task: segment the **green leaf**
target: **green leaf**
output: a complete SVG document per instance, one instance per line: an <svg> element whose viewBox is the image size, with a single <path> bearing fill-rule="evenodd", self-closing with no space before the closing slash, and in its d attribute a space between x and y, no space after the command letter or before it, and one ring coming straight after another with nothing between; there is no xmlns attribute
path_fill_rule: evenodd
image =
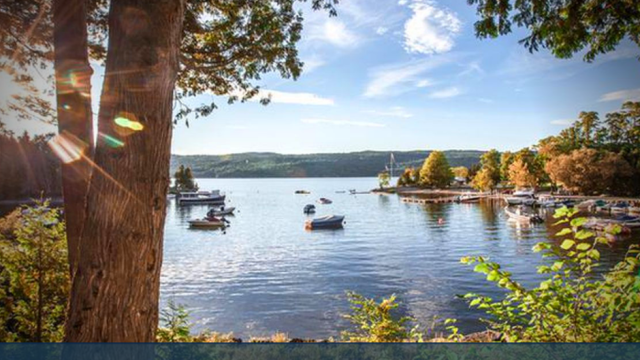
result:
<svg viewBox="0 0 640 360"><path fill-rule="evenodd" d="M571 219L570 225L575 228L583 225L587 222L587 218L583 217L579 217L572 220Z"/></svg>
<svg viewBox="0 0 640 360"><path fill-rule="evenodd" d="M490 281L494 281L498 280L499 276L499 275L498 271L494 270L487 275L487 280Z"/></svg>
<svg viewBox="0 0 640 360"><path fill-rule="evenodd" d="M585 230L581 230L576 233L575 238L579 240L584 240L592 237L595 236L595 233Z"/></svg>
<svg viewBox="0 0 640 360"><path fill-rule="evenodd" d="M474 268L474 272L478 272L485 273L485 274L489 272L489 268L487 264L485 263L478 263Z"/></svg>
<svg viewBox="0 0 640 360"><path fill-rule="evenodd" d="M568 228L565 228L560 231L561 232L556 233L556 236L560 237L563 236L567 235L572 233L572 230Z"/></svg>
<svg viewBox="0 0 640 360"><path fill-rule="evenodd" d="M560 246L562 249L567 250L571 249L575 243L575 241L567 239L568 240L563 241L563 242Z"/></svg>
<svg viewBox="0 0 640 360"><path fill-rule="evenodd" d="M475 298L477 299L472 300L469 305L470 306L475 306L479 304L480 304L481 300L480 298Z"/></svg>
<svg viewBox="0 0 640 360"><path fill-rule="evenodd" d="M591 248L591 244L587 243L581 243L577 245L576 249L582 251L583 251L587 250Z"/></svg>

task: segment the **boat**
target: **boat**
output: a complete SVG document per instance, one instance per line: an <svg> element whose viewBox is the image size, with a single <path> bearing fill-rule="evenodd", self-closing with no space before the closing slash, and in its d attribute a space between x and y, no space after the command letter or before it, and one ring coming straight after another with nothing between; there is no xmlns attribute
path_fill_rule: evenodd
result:
<svg viewBox="0 0 640 360"><path fill-rule="evenodd" d="M504 199L508 205L521 205L532 206L536 204L535 194L533 190L522 190L514 192L512 196Z"/></svg>
<svg viewBox="0 0 640 360"><path fill-rule="evenodd" d="M304 190L297 190L296 189L295 194L310 194L310 191Z"/></svg>
<svg viewBox="0 0 640 360"><path fill-rule="evenodd" d="M227 208L223 207L221 209L217 210L213 210L212 213L213 216L218 216L233 215L234 210L235 212L235 207L231 207Z"/></svg>
<svg viewBox="0 0 640 360"><path fill-rule="evenodd" d="M217 218L205 218L201 219L189 220L188 222L191 228L210 229L214 229L223 228L227 226L227 221L223 218Z"/></svg>
<svg viewBox="0 0 640 360"><path fill-rule="evenodd" d="M217 205L224 204L225 198L226 196L221 194L219 190L215 190L213 191L184 192L180 193L177 199L179 205Z"/></svg>
<svg viewBox="0 0 640 360"><path fill-rule="evenodd" d="M305 214L314 214L316 211L315 205L311 204L306 204L303 210L304 215Z"/></svg>
<svg viewBox="0 0 640 360"><path fill-rule="evenodd" d="M626 213L628 210L629 205L625 202L619 202L613 205L612 205L610 209L612 213Z"/></svg>
<svg viewBox="0 0 640 360"><path fill-rule="evenodd" d="M332 204L332 201L330 199L324 198L320 198L318 201L318 203L323 204Z"/></svg>
<svg viewBox="0 0 640 360"><path fill-rule="evenodd" d="M612 221L633 229L640 228L640 217L636 216L624 215L622 215L618 217L612 220Z"/></svg>
<svg viewBox="0 0 640 360"><path fill-rule="evenodd" d="M481 201L479 200L483 197L478 194L471 193L468 193L461 195L456 198L456 202L461 203L471 203Z"/></svg>
<svg viewBox="0 0 640 360"><path fill-rule="evenodd" d="M333 215L329 215L327 216L321 217L305 221L305 230L330 229L338 229L342 228L345 216Z"/></svg>
<svg viewBox="0 0 640 360"><path fill-rule="evenodd" d="M629 213L640 214L640 206L629 206L628 211Z"/></svg>
<svg viewBox="0 0 640 360"><path fill-rule="evenodd" d="M539 206L543 208L554 208L562 206L562 202L552 197L547 197L549 198L540 199L538 202Z"/></svg>
<svg viewBox="0 0 640 360"><path fill-rule="evenodd" d="M583 226L586 228L601 231L610 231L611 227L616 225L621 226L623 233L630 232L631 229L636 229L640 228L640 217L625 215L623 215L616 218L611 219L595 218L590 218Z"/></svg>
<svg viewBox="0 0 640 360"><path fill-rule="evenodd" d="M543 219L537 214L530 213L526 213L522 211L522 207L518 207L513 211L507 206L505 208L505 212L509 218L520 222L539 223L543 222Z"/></svg>

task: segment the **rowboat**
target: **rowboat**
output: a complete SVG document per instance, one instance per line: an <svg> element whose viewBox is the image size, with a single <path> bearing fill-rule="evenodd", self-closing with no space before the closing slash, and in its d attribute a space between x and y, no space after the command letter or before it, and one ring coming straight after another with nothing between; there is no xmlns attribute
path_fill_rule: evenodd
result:
<svg viewBox="0 0 640 360"><path fill-rule="evenodd" d="M509 207L505 207L505 212L510 219L521 222L536 223L540 223L544 221L538 214L526 213L522 212L522 210L519 206L514 212Z"/></svg>
<svg viewBox="0 0 640 360"><path fill-rule="evenodd" d="M215 218L209 219L211 218L204 218L202 219L189 220L188 222L191 228L210 229L215 229L222 228L226 227L226 221L223 219Z"/></svg>
<svg viewBox="0 0 640 360"><path fill-rule="evenodd" d="M342 228L345 216L333 215L329 215L327 216L321 217L305 221L305 230L330 229L337 229Z"/></svg>
<svg viewBox="0 0 640 360"><path fill-rule="evenodd" d="M233 215L234 210L235 212L235 207L224 208L224 206L222 209L218 210L213 210L212 213L213 216L218 216Z"/></svg>

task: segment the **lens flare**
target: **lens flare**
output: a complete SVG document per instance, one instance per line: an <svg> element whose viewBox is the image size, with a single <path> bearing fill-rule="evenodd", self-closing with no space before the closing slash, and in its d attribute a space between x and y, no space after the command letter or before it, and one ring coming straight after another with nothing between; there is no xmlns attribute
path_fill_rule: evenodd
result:
<svg viewBox="0 0 640 360"><path fill-rule="evenodd" d="M48 142L48 145L52 150L60 159L64 164L69 164L81 159L87 146L83 142L73 135L66 132L57 135Z"/></svg>
<svg viewBox="0 0 640 360"><path fill-rule="evenodd" d="M112 136L106 134L100 133L99 135L105 142L109 147L114 148L124 147L125 143L122 141Z"/></svg>
<svg viewBox="0 0 640 360"><path fill-rule="evenodd" d="M124 116L119 116L114 119L114 121L118 126L130 129L136 131L140 131L144 129L144 126L139 122L130 119Z"/></svg>

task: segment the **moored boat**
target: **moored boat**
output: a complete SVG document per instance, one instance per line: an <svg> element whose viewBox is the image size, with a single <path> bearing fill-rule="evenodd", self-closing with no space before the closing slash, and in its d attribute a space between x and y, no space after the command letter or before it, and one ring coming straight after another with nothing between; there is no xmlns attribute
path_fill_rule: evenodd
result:
<svg viewBox="0 0 640 360"><path fill-rule="evenodd" d="M519 207L514 210L510 209L509 207L505 207L505 212L510 219L515 220L520 222L539 223L543 222L543 219L537 214L533 213L529 213L523 212L521 207Z"/></svg>
<svg viewBox="0 0 640 360"><path fill-rule="evenodd" d="M305 214L314 214L316 211L315 205L311 204L306 204L303 210L304 215Z"/></svg>
<svg viewBox="0 0 640 360"><path fill-rule="evenodd" d="M233 215L234 210L235 212L235 207L231 207L227 208L223 207L222 208L218 210L214 210L210 213L214 216L218 216Z"/></svg>
<svg viewBox="0 0 640 360"><path fill-rule="evenodd" d="M521 205L532 206L536 204L535 194L533 190L521 190L513 193L513 195L504 199L508 205Z"/></svg>
<svg viewBox="0 0 640 360"><path fill-rule="evenodd" d="M297 190L296 189L295 194L310 194L310 191L304 190Z"/></svg>
<svg viewBox="0 0 640 360"><path fill-rule="evenodd" d="M177 199L179 205L215 205L224 204L226 196L221 194L219 190L212 191L185 192L180 193Z"/></svg>
<svg viewBox="0 0 640 360"><path fill-rule="evenodd" d="M188 220L188 222L191 228L210 229L215 229L222 228L226 227L227 221L223 218L205 218L201 219Z"/></svg>
<svg viewBox="0 0 640 360"><path fill-rule="evenodd" d="M321 217L305 221L305 230L330 229L338 229L342 228L345 216L337 215L330 215Z"/></svg>
<svg viewBox="0 0 640 360"><path fill-rule="evenodd" d="M332 201L330 199L324 198L320 198L318 201L318 203L323 204L332 204Z"/></svg>
<svg viewBox="0 0 640 360"><path fill-rule="evenodd" d="M481 195L472 193L469 193L471 192L461 195L456 198L456 202L461 203L470 203L479 202L482 197Z"/></svg>

